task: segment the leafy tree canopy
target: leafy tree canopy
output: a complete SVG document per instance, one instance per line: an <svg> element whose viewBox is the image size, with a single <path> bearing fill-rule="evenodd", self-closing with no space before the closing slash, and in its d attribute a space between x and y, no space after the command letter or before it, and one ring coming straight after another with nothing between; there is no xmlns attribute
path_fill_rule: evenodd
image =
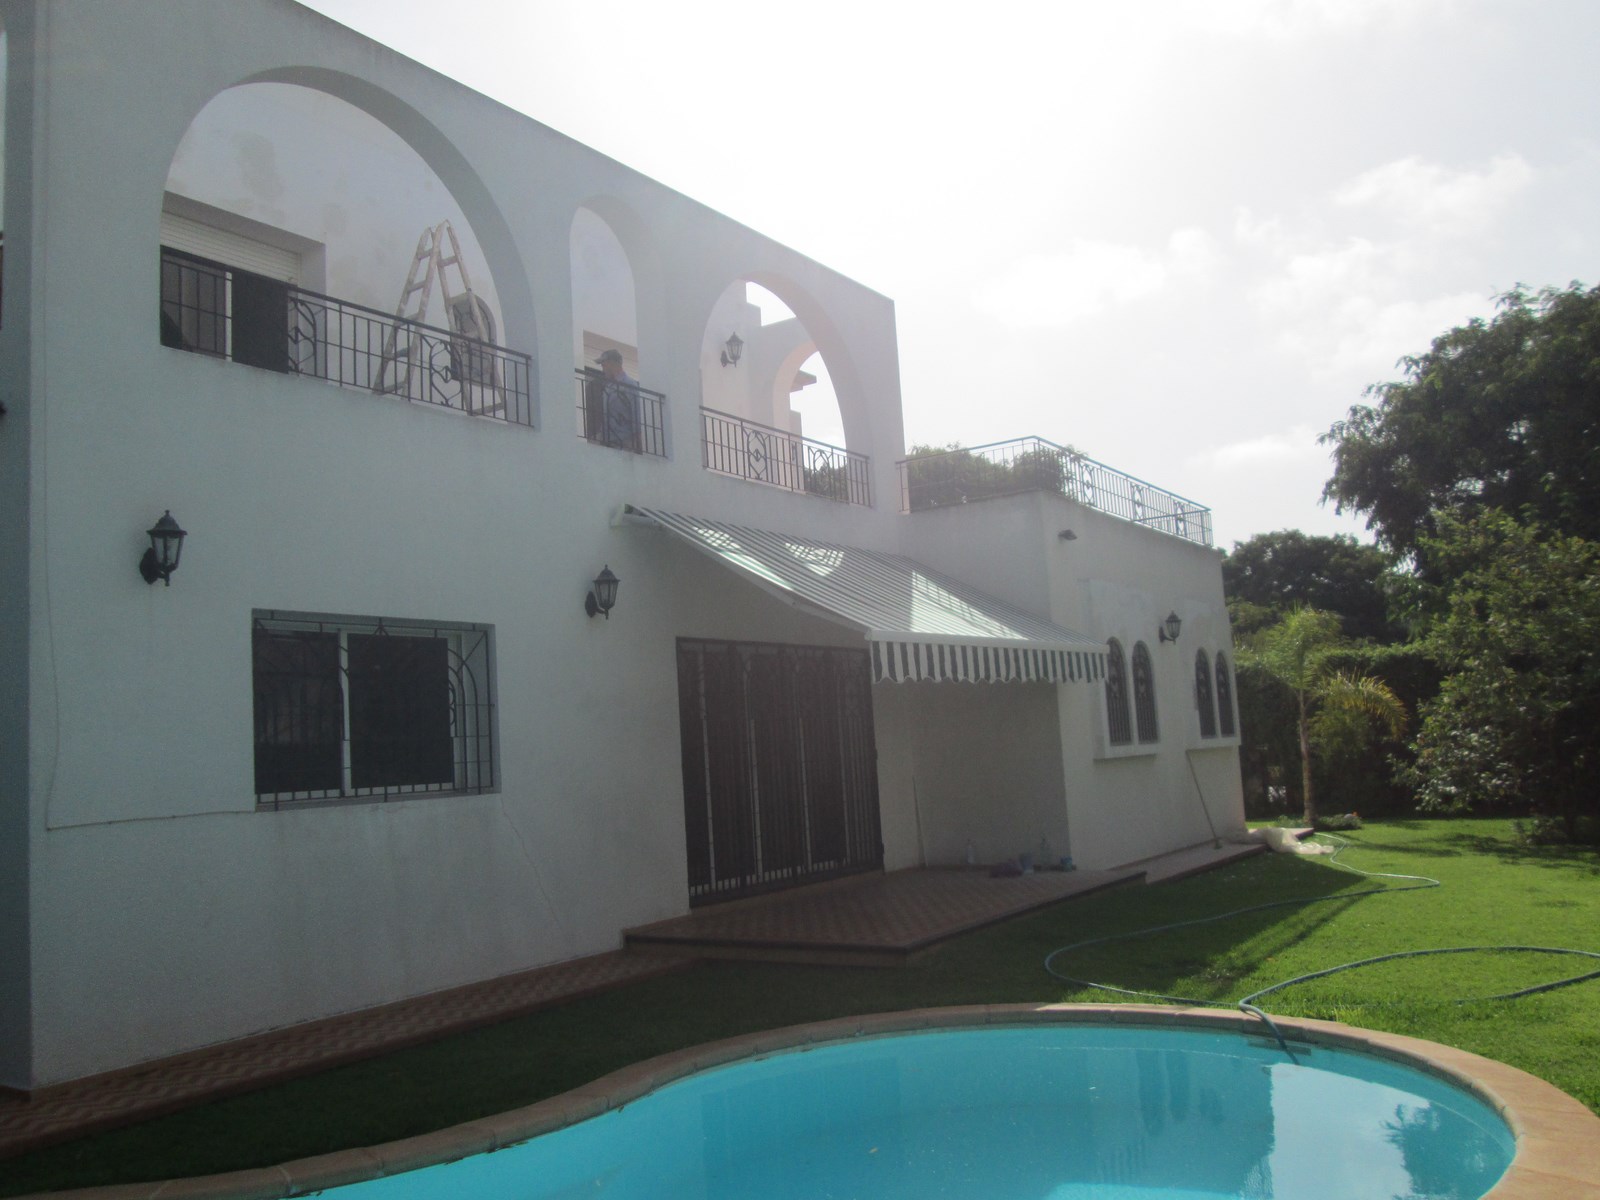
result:
<svg viewBox="0 0 1600 1200"><path fill-rule="evenodd" d="M1384 583L1390 564L1388 555L1376 547L1362 544L1350 535L1326 536L1308 535L1296 529L1259 534L1235 545L1222 564L1224 585L1236 629L1249 633L1298 605L1336 613L1347 636L1385 641L1394 640L1400 632L1389 623Z"/></svg>
<svg viewBox="0 0 1600 1200"><path fill-rule="evenodd" d="M1449 672L1438 697L1424 706L1414 765L1406 772L1422 807L1448 811L1485 808L1560 819L1569 837L1577 836L1582 819L1600 814L1600 794L1592 782L1600 761L1600 660L1591 649L1600 621L1600 545L1583 538L1551 534L1492 510L1468 521L1442 516L1438 536L1425 540L1422 549L1441 562L1470 564L1449 584L1445 612L1428 633L1428 646Z"/></svg>
<svg viewBox="0 0 1600 1200"><path fill-rule="evenodd" d="M1366 393L1377 402L1355 406L1319 440L1332 446L1335 469L1322 494L1340 510L1362 512L1382 544L1402 556L1413 555L1436 529L1438 512L1465 518L1495 507L1592 540L1600 537L1600 290L1574 283L1566 289L1545 289L1533 295L1519 287L1499 297L1499 312L1489 323L1477 318L1436 338L1427 354L1403 359L1404 380L1373 385Z"/></svg>

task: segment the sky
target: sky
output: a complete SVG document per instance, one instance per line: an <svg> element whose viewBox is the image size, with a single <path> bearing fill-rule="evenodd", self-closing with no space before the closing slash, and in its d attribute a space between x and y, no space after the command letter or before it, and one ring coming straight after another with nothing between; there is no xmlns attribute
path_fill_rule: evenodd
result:
<svg viewBox="0 0 1600 1200"><path fill-rule="evenodd" d="M1600 283L1600 94L1592 66L1600 43L1600 5L1590 0L1071 0L952 5L826 0L780 6L705 0L309 0L314 8L894 299L907 442L979 444L1036 434L1211 507L1219 547L1277 528L1367 536L1362 519L1319 503L1331 465L1319 435L1452 325L1494 315L1494 297L1510 288Z"/></svg>

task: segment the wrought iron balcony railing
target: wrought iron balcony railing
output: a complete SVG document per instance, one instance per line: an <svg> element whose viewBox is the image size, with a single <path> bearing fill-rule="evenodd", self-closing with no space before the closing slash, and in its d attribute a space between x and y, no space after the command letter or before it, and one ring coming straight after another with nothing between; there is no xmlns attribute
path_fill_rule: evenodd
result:
<svg viewBox="0 0 1600 1200"><path fill-rule="evenodd" d="M468 337L163 247L161 255L161 336L162 344L281 372L308 376L343 386L395 396L522 425L534 425L531 356Z"/></svg>
<svg viewBox="0 0 1600 1200"><path fill-rule="evenodd" d="M708 470L850 504L871 505L870 460L868 456L715 410L701 408L703 463Z"/></svg>
<svg viewBox="0 0 1600 1200"><path fill-rule="evenodd" d="M1204 506L1041 438L1031 437L900 460L901 509L910 512L1038 490L1052 491L1112 515L1207 547L1212 544L1211 511Z"/></svg>
<svg viewBox="0 0 1600 1200"><path fill-rule="evenodd" d="M601 372L584 367L576 372L578 435L589 442L635 453L667 457L665 425L666 396L633 383L606 380Z"/></svg>

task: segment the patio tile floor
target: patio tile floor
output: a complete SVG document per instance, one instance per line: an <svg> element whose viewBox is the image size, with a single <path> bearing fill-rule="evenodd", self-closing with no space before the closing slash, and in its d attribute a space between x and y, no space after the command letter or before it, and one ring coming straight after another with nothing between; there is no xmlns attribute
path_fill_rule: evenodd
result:
<svg viewBox="0 0 1600 1200"><path fill-rule="evenodd" d="M986 868L949 867L867 874L744 901L704 907L684 916L624 931L627 946L677 952L701 958L734 958L868 966L898 966L948 938L1054 903L1143 878L1142 870L1039 872L1013 877L991 878Z"/></svg>

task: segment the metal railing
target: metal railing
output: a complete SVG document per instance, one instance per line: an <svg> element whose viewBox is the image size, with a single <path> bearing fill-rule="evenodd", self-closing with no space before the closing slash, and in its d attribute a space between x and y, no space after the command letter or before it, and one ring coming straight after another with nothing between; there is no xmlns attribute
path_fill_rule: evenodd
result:
<svg viewBox="0 0 1600 1200"><path fill-rule="evenodd" d="M345 387L386 394L528 426L534 425L531 356L435 327L163 247L161 257L161 339L163 344L282 372L304 375Z"/></svg>
<svg viewBox="0 0 1600 1200"><path fill-rule="evenodd" d="M850 504L871 506L870 457L719 411L701 408L703 463L708 470Z"/></svg>
<svg viewBox="0 0 1600 1200"><path fill-rule="evenodd" d="M1092 508L1207 547L1213 543L1210 509L1066 448L1035 436L970 448L965 448L900 460L901 511L912 512L1039 490L1056 492Z"/></svg>
<svg viewBox="0 0 1600 1200"><path fill-rule="evenodd" d="M640 454L668 457L665 428L666 395L629 382L608 382L601 372L585 368L576 371L578 435L589 442Z"/></svg>

